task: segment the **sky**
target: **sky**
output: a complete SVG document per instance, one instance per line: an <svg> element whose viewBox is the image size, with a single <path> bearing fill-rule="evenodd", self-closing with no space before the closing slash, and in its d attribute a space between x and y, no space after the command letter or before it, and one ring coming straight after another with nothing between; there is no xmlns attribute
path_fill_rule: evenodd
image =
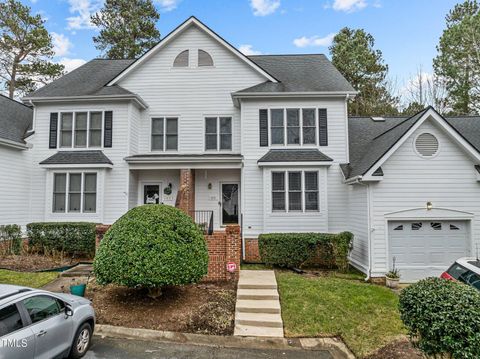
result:
<svg viewBox="0 0 480 359"><path fill-rule="evenodd" d="M163 37L190 16L194 15L234 46L247 54L270 54L329 53L328 48L335 34L343 27L362 28L375 37L375 48L380 49L389 68L389 78L396 84L397 90L406 86L420 68L427 74L432 73L432 59L437 55L436 46L445 26L445 15L460 1L448 0L153 0L160 14L157 25ZM96 50L92 39L98 32L89 21L91 15L101 8L104 0L20 0L32 8L32 12L41 14L46 20L46 26L53 38L56 53L54 61L62 63L70 70L101 54Z"/></svg>

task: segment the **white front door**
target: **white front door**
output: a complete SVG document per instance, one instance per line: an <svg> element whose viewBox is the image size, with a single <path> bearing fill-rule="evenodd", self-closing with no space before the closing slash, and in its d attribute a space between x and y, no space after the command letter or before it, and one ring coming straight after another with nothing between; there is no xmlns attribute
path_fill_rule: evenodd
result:
<svg viewBox="0 0 480 359"><path fill-rule="evenodd" d="M393 221L389 222L389 232L388 236L389 246L389 269L391 269L393 258L395 258L396 267L400 270L401 277L401 281L410 282L432 276L437 277L451 265L457 259L468 255L469 232L467 221L421 220L416 221Z"/></svg>

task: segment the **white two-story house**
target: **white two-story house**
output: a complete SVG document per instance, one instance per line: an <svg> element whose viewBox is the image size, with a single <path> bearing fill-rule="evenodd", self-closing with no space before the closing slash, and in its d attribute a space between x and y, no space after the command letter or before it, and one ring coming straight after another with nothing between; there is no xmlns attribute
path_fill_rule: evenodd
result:
<svg viewBox="0 0 480 359"><path fill-rule="evenodd" d="M23 166L19 176L8 170L17 163L2 162L0 216L15 211L23 215L0 222L22 224L39 221L88 221L111 224L129 209L142 204L162 203L182 208L209 230L222 230L227 224L238 223L242 230L244 260L255 260L258 255L258 234L273 232L337 232L348 230L355 234L351 263L370 276L383 276L395 258L407 281L438 273L456 258L474 253L480 228L480 173L480 118L445 119L429 107L411 118L348 118L347 105L356 92L324 55L271 55L245 56L193 16L183 23L137 60L95 59L22 99L33 111L32 122L18 142ZM19 183L24 186L21 196L8 195Z"/></svg>

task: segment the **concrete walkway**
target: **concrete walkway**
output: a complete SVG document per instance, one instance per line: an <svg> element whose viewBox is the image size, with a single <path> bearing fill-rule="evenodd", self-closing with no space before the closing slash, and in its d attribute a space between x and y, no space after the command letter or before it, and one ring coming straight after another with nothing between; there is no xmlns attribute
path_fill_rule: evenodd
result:
<svg viewBox="0 0 480 359"><path fill-rule="evenodd" d="M235 325L234 336L284 337L283 328L283 322L281 316L281 310L274 271L266 270L241 270L238 284L236 310L235 315Z"/></svg>

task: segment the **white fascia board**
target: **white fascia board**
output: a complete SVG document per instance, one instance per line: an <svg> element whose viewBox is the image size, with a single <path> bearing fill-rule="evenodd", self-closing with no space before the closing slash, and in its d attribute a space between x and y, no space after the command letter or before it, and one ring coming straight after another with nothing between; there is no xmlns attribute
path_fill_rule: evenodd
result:
<svg viewBox="0 0 480 359"><path fill-rule="evenodd" d="M135 101L140 108L147 109L148 107L147 103L137 95L105 95L95 96L90 95L86 96L74 96L76 97L69 96L43 97L39 97L33 98L25 97L21 100L28 101L32 103L37 103L60 102L68 102L91 101L119 100L131 100Z"/></svg>
<svg viewBox="0 0 480 359"><path fill-rule="evenodd" d="M303 166L301 167L321 166L331 166L333 162L331 161L306 161L302 162L298 161L296 162L259 162L257 163L259 167L296 167Z"/></svg>
<svg viewBox="0 0 480 359"><path fill-rule="evenodd" d="M197 162L189 162L153 163L140 163L129 163L129 170L146 170L169 169L183 169L187 168L194 169L238 169L242 168L242 163L219 163L205 162L201 163Z"/></svg>
<svg viewBox="0 0 480 359"><path fill-rule="evenodd" d="M40 167L47 169L62 169L81 168L89 169L94 168L113 168L113 164L40 164Z"/></svg>
<svg viewBox="0 0 480 359"><path fill-rule="evenodd" d="M23 144L18 142L6 139L0 138L0 145L1 145L12 148L21 150L25 150L29 148L30 148L27 144Z"/></svg>
<svg viewBox="0 0 480 359"><path fill-rule="evenodd" d="M472 146L440 115L432 109L429 109L394 145L391 149L380 158L366 173L363 177L374 177L373 174L392 154L396 152L401 145L430 117L445 130L448 135L456 142L460 145L480 164L480 153Z"/></svg>
<svg viewBox="0 0 480 359"><path fill-rule="evenodd" d="M235 48L197 19L195 17L191 17L171 32L156 45L112 80L106 86L110 86L117 83L131 72L137 67L158 52L162 48L164 47L187 28L193 24L197 26L206 33L216 40L228 50L248 65L272 82L277 82L279 81L272 76Z"/></svg>

